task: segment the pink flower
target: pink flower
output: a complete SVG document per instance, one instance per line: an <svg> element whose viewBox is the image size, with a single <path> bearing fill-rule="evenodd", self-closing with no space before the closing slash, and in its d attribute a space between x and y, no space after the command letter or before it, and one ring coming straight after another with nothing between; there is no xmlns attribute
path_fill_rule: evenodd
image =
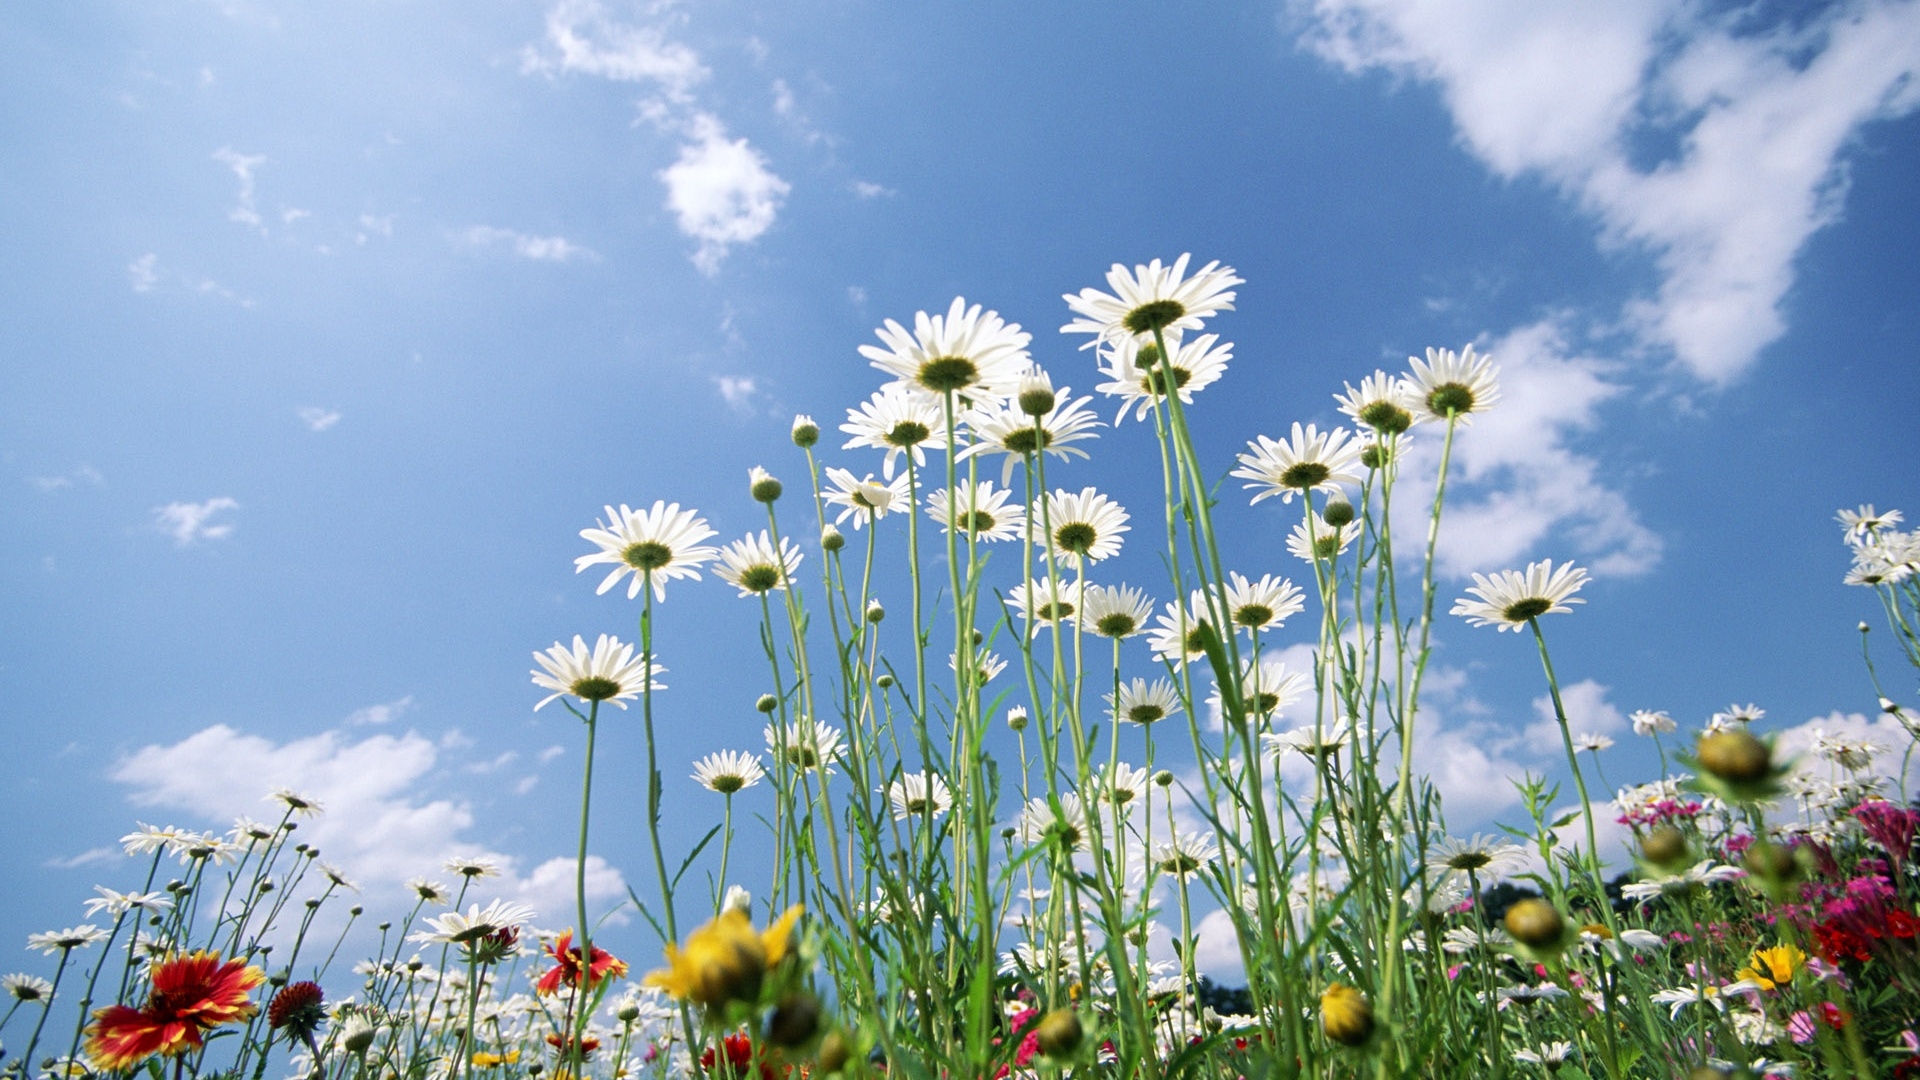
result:
<svg viewBox="0 0 1920 1080"><path fill-rule="evenodd" d="M1816 1035L1815 1023L1807 1011L1800 1010L1793 1013L1788 1019L1787 1030L1793 1042L1799 1045L1804 1045L1813 1041Z"/></svg>

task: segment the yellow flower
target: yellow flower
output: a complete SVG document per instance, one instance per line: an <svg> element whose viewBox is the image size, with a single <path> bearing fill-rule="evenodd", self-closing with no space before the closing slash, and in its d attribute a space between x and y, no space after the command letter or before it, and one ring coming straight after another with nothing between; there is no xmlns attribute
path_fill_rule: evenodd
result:
<svg viewBox="0 0 1920 1080"><path fill-rule="evenodd" d="M668 967L647 974L644 984L662 989L675 998L715 1007L734 1001L755 1001L764 974L787 955L790 934L804 908L795 904L763 932L756 932L747 913L733 908L690 934L683 948L669 943L664 951Z"/></svg>
<svg viewBox="0 0 1920 1080"><path fill-rule="evenodd" d="M1797 972L1805 963L1806 953L1791 943L1753 951L1746 967L1738 973L1737 978L1752 981L1763 989L1770 990L1790 983Z"/></svg>
<svg viewBox="0 0 1920 1080"><path fill-rule="evenodd" d="M520 1052L517 1048L504 1053L476 1052L473 1056L473 1065L478 1068L489 1068L505 1064L516 1064L520 1057Z"/></svg>
<svg viewBox="0 0 1920 1080"><path fill-rule="evenodd" d="M1334 983L1327 988L1320 1001L1323 1031L1330 1040L1348 1046L1358 1046L1366 1042L1372 1033L1374 1025L1372 1009L1365 996L1358 989L1339 983Z"/></svg>

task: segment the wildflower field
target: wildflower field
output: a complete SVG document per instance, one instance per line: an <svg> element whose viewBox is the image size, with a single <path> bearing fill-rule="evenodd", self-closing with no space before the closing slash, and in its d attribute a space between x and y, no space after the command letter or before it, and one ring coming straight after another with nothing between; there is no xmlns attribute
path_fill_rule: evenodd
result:
<svg viewBox="0 0 1920 1080"><path fill-rule="evenodd" d="M84 903L85 922L33 935L36 965L8 976L0 1033L7 1076L371 1080L670 1077L1787 1077L1920 1077L1920 807L1874 760L1909 758L1920 719L1890 698L1920 664L1920 538L1872 506L1839 513L1848 584L1880 601L1860 689L1906 736L1897 746L1829 736L1795 757L1774 746L1759 708L1735 705L1709 718L1632 715L1665 769L1615 790L1602 777L1610 738L1570 724L1550 648L1557 616L1577 617L1587 570L1552 558L1445 589L1434 575L1453 451L1502 400L1497 357L1433 347L1402 371L1359 372L1333 395L1348 427L1292 423L1252 432L1234 460L1208 460L1192 433L1231 357L1236 271L1184 257L1126 268L1065 297L1073 366L1035 364L1028 332L964 298L856 344L881 383L838 424L795 417L790 457L753 469L737 492L647 492L580 530L579 583L631 601L629 625L591 628L533 654L534 709L571 712L583 757L574 909L536 912L490 890L497 869L482 858L421 867L407 910L368 911L297 829L326 808L290 789L272 794L277 816L218 834L142 824L125 838L120 878ZM1438 623L1483 627L1538 658L1572 786L1515 775L1527 816L1500 834L1459 835L1421 761L1423 698ZM738 654L755 658L764 741L675 762L654 755L656 698L709 691L672 680L675 653L714 646L677 637L667 596L701 587L739 592ZM597 829L645 830L652 871L623 905L655 932L659 951L618 957L596 942L609 912L590 908L586 858ZM1216 510L1276 498L1293 514L1284 574L1225 565ZM1094 433L1157 448L1163 503L1125 508L1103 492ZM646 731L648 789L611 801L593 785L597 733L616 715ZM1212 912L1230 924L1246 986L1214 985L1196 964L1197 920ZM765 527L718 545L695 500L757 504ZM1126 546L1154 551L1164 576L1125 582L1102 567ZM686 771L716 798L668 817L662 776ZM1415 443L1439 447L1433 477L1404 477ZM1615 823L1630 833L1631 866L1599 841Z"/></svg>

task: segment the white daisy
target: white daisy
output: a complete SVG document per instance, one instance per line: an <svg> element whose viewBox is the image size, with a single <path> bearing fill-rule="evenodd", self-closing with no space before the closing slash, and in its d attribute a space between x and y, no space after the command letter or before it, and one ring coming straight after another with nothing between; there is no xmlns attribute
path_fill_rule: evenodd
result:
<svg viewBox="0 0 1920 1080"><path fill-rule="evenodd" d="M1683 1008L1691 1004L1703 1003L1712 1005L1716 1011L1724 1011L1728 998L1760 990L1758 984L1744 979L1721 986L1703 983L1690 986L1686 985L1654 993L1650 998L1653 1003L1670 1005L1672 1019L1677 1020Z"/></svg>
<svg viewBox="0 0 1920 1080"><path fill-rule="evenodd" d="M1551 1073L1557 1072L1564 1063L1576 1052L1572 1042L1556 1041L1543 1044L1538 1051L1524 1048L1513 1052L1513 1056L1516 1061L1541 1065Z"/></svg>
<svg viewBox="0 0 1920 1080"><path fill-rule="evenodd" d="M1117 640L1128 638L1145 631L1147 622L1152 614L1152 600L1142 591L1125 585L1111 586L1089 586L1085 590L1080 620L1082 627L1101 636Z"/></svg>
<svg viewBox="0 0 1920 1080"><path fill-rule="evenodd" d="M1356 388L1350 383L1346 384L1346 393L1334 395L1340 411L1355 421L1383 435L1403 434L1412 424L1414 419L1412 411L1418 405L1404 380L1377 370Z"/></svg>
<svg viewBox="0 0 1920 1080"><path fill-rule="evenodd" d="M422 876L417 876L407 880L404 884L407 889L415 894L420 902L443 905L447 903L449 894L446 885L433 881Z"/></svg>
<svg viewBox="0 0 1920 1080"><path fill-rule="evenodd" d="M884 790L892 805L894 819L898 821L928 816L937 817L951 809L952 797L950 788L941 776L928 770L920 773L905 774L887 786Z"/></svg>
<svg viewBox="0 0 1920 1080"><path fill-rule="evenodd" d="M1191 877L1217 858L1219 853L1211 836L1200 833L1179 833L1170 841L1156 846L1153 853L1155 865L1161 872L1180 878Z"/></svg>
<svg viewBox="0 0 1920 1080"><path fill-rule="evenodd" d="M1263 733L1260 738L1270 754L1278 757L1289 751L1297 752L1312 759L1336 752L1344 746L1347 740L1348 730L1343 722L1321 728L1308 724L1283 733Z"/></svg>
<svg viewBox="0 0 1920 1080"><path fill-rule="evenodd" d="M1880 513L1870 503L1851 511L1844 509L1837 512L1836 519L1844 529L1849 542L1861 543L1873 534L1898 524L1904 519L1902 513L1898 509Z"/></svg>
<svg viewBox="0 0 1920 1080"><path fill-rule="evenodd" d="M1036 542L1044 544L1062 561L1077 569L1082 569L1087 561L1099 561L1118 554L1122 543L1120 534L1130 530L1128 511L1092 487L1087 487L1077 494L1064 490L1055 490L1046 497L1044 526L1039 514L1028 513L1028 523Z"/></svg>
<svg viewBox="0 0 1920 1080"><path fill-rule="evenodd" d="M1735 724L1746 725L1763 718L1766 714L1765 710L1754 704L1740 705L1736 703L1728 706L1726 709L1713 714L1712 721L1723 728Z"/></svg>
<svg viewBox="0 0 1920 1080"><path fill-rule="evenodd" d="M570 694L585 702L610 701L624 710L626 700L637 697L651 675L651 689L660 690L667 688L656 679L667 670L644 653L635 654L634 647L606 634L600 634L590 653L581 635L576 635L571 650L557 642L549 649L532 654L543 670L531 671L533 684L554 692L535 705L536 711L556 698Z"/></svg>
<svg viewBox="0 0 1920 1080"><path fill-rule="evenodd" d="M1123 721L1147 726L1181 712L1180 700L1172 682L1165 678L1156 678L1150 684L1145 678L1134 678L1120 685L1117 695L1108 695L1107 700L1113 708L1116 721Z"/></svg>
<svg viewBox="0 0 1920 1080"><path fill-rule="evenodd" d="M981 407L968 410L962 419L975 440L958 455L960 460L993 452L1006 455L1001 483L1003 487L1010 483L1014 465L1039 451L1064 459L1071 457L1088 458L1086 451L1070 444L1095 437L1091 429L1102 425L1089 407L1090 398L1070 398L1067 388L1062 388L1052 409L1038 417L1029 416L1015 407Z"/></svg>
<svg viewBox="0 0 1920 1080"><path fill-rule="evenodd" d="M890 384L857 408L848 410L848 422L841 425L840 430L853 436L842 448L869 447L885 451L882 474L889 480L893 478L897 461L902 452L911 452L916 467L925 465L925 447L927 443L944 444L946 436L942 405L938 400L906 389L898 384Z"/></svg>
<svg viewBox="0 0 1920 1080"><path fill-rule="evenodd" d="M1489 357L1476 355L1471 344L1458 354L1446 349L1428 348L1426 362L1410 356L1411 373L1405 378L1408 392L1414 403L1415 421L1445 421L1454 416L1462 426L1470 423L1471 414L1488 411L1501 397L1497 381L1498 369Z"/></svg>
<svg viewBox="0 0 1920 1080"><path fill-rule="evenodd" d="M802 552L785 537L780 538L777 550L767 531L763 530L719 548L715 574L724 581L738 588L740 597L764 594L773 590L784 590L802 559Z"/></svg>
<svg viewBox="0 0 1920 1080"><path fill-rule="evenodd" d="M85 901L84 906L89 916L97 915L104 911L108 916L118 916L136 908L152 912L170 910L173 906L173 900L167 893L158 891L145 893L123 893L101 886L94 886L97 897Z"/></svg>
<svg viewBox="0 0 1920 1080"><path fill-rule="evenodd" d="M177 847L182 838L198 835L177 826L153 826L138 822L136 831L119 838L126 855L150 854L165 848Z"/></svg>
<svg viewBox="0 0 1920 1080"><path fill-rule="evenodd" d="M1078 796L1072 792L1059 795L1060 814L1056 814L1046 797L1035 797L1029 801L1015 824L1016 836L1024 843L1033 844L1045 841L1049 835L1054 835L1070 850L1083 852L1089 850L1090 836L1085 811Z"/></svg>
<svg viewBox="0 0 1920 1080"><path fill-rule="evenodd" d="M1359 466L1359 445L1351 441L1351 433L1342 427L1323 433L1314 426L1294 422L1288 440L1274 440L1262 435L1248 443L1250 452L1237 455L1241 466L1230 474L1248 481L1243 487L1262 489L1251 501L1255 503L1277 494L1290 503L1295 494L1317 490L1337 492L1342 484L1360 484L1363 478L1355 471Z"/></svg>
<svg viewBox="0 0 1920 1080"><path fill-rule="evenodd" d="M1658 733L1673 733L1677 728L1677 724L1670 715L1663 711L1655 710L1636 710L1629 716L1634 732L1639 735L1646 736Z"/></svg>
<svg viewBox="0 0 1920 1080"><path fill-rule="evenodd" d="M496 899L483 909L476 903L464 914L457 910L426 919L427 929L410 935L407 940L424 943L467 944L533 920L536 915L530 906Z"/></svg>
<svg viewBox="0 0 1920 1080"><path fill-rule="evenodd" d="M1566 605L1585 602L1572 596L1589 580L1587 572L1568 562L1556 569L1550 559L1529 564L1525 571L1502 571L1490 578L1477 573L1472 575L1476 584L1467 591L1479 599L1460 598L1449 613L1465 617L1473 626L1494 626L1501 630L1520 630L1542 614L1571 612Z"/></svg>
<svg viewBox="0 0 1920 1080"><path fill-rule="evenodd" d="M105 940L109 937L109 933L88 923L79 926L53 931L30 934L27 941L27 948L41 951L49 955L87 946Z"/></svg>
<svg viewBox="0 0 1920 1080"><path fill-rule="evenodd" d="M951 492L943 487L932 492L927 496L926 513L949 530L956 524L979 541L1005 541L1018 539L1024 530L1026 520L1023 508L1011 501L1012 492L996 487L991 480L975 482L960 479L958 488Z"/></svg>
<svg viewBox="0 0 1920 1080"><path fill-rule="evenodd" d="M815 722L810 717L801 717L794 722L783 726L770 726L765 733L768 748L777 761L782 761L790 767L803 771L830 770L831 763L838 759L843 751L842 732L834 726Z"/></svg>
<svg viewBox="0 0 1920 1080"><path fill-rule="evenodd" d="M1045 625L1057 625L1068 630L1075 624L1076 601L1079 583L1056 580L1049 576L1039 576L1030 581L1017 584L1007 594L1007 603L1031 625L1031 635L1037 636Z"/></svg>
<svg viewBox="0 0 1920 1080"><path fill-rule="evenodd" d="M896 377L895 384L940 402L949 392L972 402L1000 401L1011 395L1030 362L1026 348L1032 338L1016 324L1005 323L996 312L983 312L980 305L967 306L963 298L955 298L945 316L917 312L912 333L891 319L875 332L885 346L861 345L859 351L873 366Z"/></svg>
<svg viewBox="0 0 1920 1080"><path fill-rule="evenodd" d="M1131 272L1116 262L1106 276L1111 294L1091 288L1063 296L1070 309L1081 317L1061 328L1063 333L1087 333L1095 335L1093 343L1123 340L1151 334L1154 329L1182 331L1201 329L1202 320L1222 310L1232 310L1235 294L1231 287L1244 282L1229 268L1212 261L1190 278L1184 275L1191 255L1183 254L1169 267L1156 259L1145 265L1136 265Z"/></svg>
<svg viewBox="0 0 1920 1080"><path fill-rule="evenodd" d="M1350 522L1336 529L1321 522L1316 522L1310 535L1307 521L1303 521L1295 524L1286 541L1287 551L1304 561L1312 562L1316 556L1323 560L1330 560L1346 552L1354 541L1361 535L1362 527L1358 521Z"/></svg>
<svg viewBox="0 0 1920 1080"><path fill-rule="evenodd" d="M1264 575L1257 583L1236 572L1230 572L1227 593L1227 606L1230 620L1236 628L1255 634L1262 630L1279 628L1288 617L1305 609L1304 593L1287 579Z"/></svg>
<svg viewBox="0 0 1920 1080"><path fill-rule="evenodd" d="M1104 770L1095 780L1095 787L1102 799L1123 813L1144 802L1149 789L1150 775L1146 770L1122 762L1115 764L1111 770Z"/></svg>
<svg viewBox="0 0 1920 1080"><path fill-rule="evenodd" d="M764 778L765 772L757 757L744 752L728 750L710 754L694 764L692 778L710 791L730 795L754 786Z"/></svg>
<svg viewBox="0 0 1920 1080"><path fill-rule="evenodd" d="M501 874L500 866L495 860L483 857L454 857L444 863L443 868L446 872L456 874L471 880L496 877Z"/></svg>
<svg viewBox="0 0 1920 1080"><path fill-rule="evenodd" d="M623 504L617 509L605 507L608 520L580 533L581 537L598 545L601 551L575 559L577 573L593 565L612 564L614 568L602 581L595 593L606 594L624 575L633 574L627 598L637 598L645 582L651 581L656 602L664 602L666 581L677 578L699 579L698 566L713 557L714 549L698 545L716 533L692 510L682 510L679 504L658 501L647 511L636 511Z"/></svg>
<svg viewBox="0 0 1920 1080"><path fill-rule="evenodd" d="M1154 406L1165 397L1167 377L1156 343L1128 337L1104 346L1098 354L1100 371L1110 379L1096 387L1099 392L1123 399L1114 421L1117 425L1132 410L1136 420L1143 420ZM1183 403L1192 404L1193 394L1221 379L1232 356L1232 343L1219 343L1217 334L1205 334L1183 343L1177 335L1167 333L1166 340L1172 352L1172 381Z"/></svg>
<svg viewBox="0 0 1920 1080"><path fill-rule="evenodd" d="M865 478L857 478L847 470L830 467L825 470L831 488L821 493L825 502L843 508L834 523L844 522L851 516L855 530L862 528L868 521L883 518L891 510L907 508L910 494L909 478L905 473L886 483L875 481L870 473Z"/></svg>
<svg viewBox="0 0 1920 1080"><path fill-rule="evenodd" d="M1621 893L1627 899L1642 902L1663 895L1684 893L1716 884L1746 877L1745 870L1725 864L1716 864L1710 859L1704 859L1680 873L1654 877L1622 886Z"/></svg>
<svg viewBox="0 0 1920 1080"><path fill-rule="evenodd" d="M1168 660L1195 660L1205 655L1200 628L1211 623L1206 596L1201 590L1194 590L1184 611L1174 602L1167 602L1151 633L1150 647L1155 656Z"/></svg>
<svg viewBox="0 0 1920 1080"><path fill-rule="evenodd" d="M977 677L975 685L983 685L990 682L1005 670L1007 662L996 654L983 648L975 651L974 671ZM959 653L955 652L949 655L949 668L957 673Z"/></svg>
<svg viewBox="0 0 1920 1080"><path fill-rule="evenodd" d="M18 973L0 977L0 987L17 1002L45 1001L50 998L53 988L51 983L43 978L30 974Z"/></svg>
<svg viewBox="0 0 1920 1080"><path fill-rule="evenodd" d="M1446 836L1429 851L1426 861L1427 871L1437 879L1468 880L1469 875L1476 876L1484 883L1498 876L1524 868L1527 857L1526 850L1506 839L1484 834L1476 834L1466 841Z"/></svg>
<svg viewBox="0 0 1920 1080"><path fill-rule="evenodd" d="M1260 717L1277 716L1311 689L1310 681L1300 673L1293 671L1280 659L1269 658L1261 661L1256 669L1250 665L1240 679L1240 697L1250 714ZM1224 707L1221 692L1216 688L1207 701L1217 709Z"/></svg>
<svg viewBox="0 0 1920 1080"><path fill-rule="evenodd" d="M1615 744L1614 740L1604 734L1594 733L1583 733L1573 738L1576 750L1593 752L1597 755L1601 751L1612 748Z"/></svg>

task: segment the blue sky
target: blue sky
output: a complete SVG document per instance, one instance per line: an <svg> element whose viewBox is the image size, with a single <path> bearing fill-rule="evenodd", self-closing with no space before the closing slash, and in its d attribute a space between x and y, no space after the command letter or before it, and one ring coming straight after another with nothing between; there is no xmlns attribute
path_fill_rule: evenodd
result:
<svg viewBox="0 0 1920 1080"><path fill-rule="evenodd" d="M526 681L531 651L577 633L632 633L635 606L570 567L604 503L698 506L725 541L761 524L742 479L758 463L800 485L786 429L796 411L833 426L883 380L855 352L879 323L967 296L1033 332L1035 359L1083 393L1097 381L1059 302L1121 261L1221 259L1247 280L1216 329L1236 345L1227 379L1199 402L1202 447L1224 471L1247 438L1338 419L1330 394L1428 347L1475 344L1502 364L1508 400L1465 438L1442 564L1449 601L1466 576L1552 555L1595 568L1585 608L1548 626L1581 725L1617 736L1609 780L1652 779L1650 751L1620 729L1631 709L1664 708L1689 726L1733 702L1762 704L1772 730L1874 723L1854 625L1878 617L1870 595L1847 588L1834 508L1868 502L1920 512L1910 418L1919 393L1920 3L1885 0L1802 9L1647 0L1598 7L1405 0L1048 10L1012 4L437 2L304 4L224 2L12 5L1 15L0 210L0 508L0 699L8 741L1 939L74 923L91 884L130 885L113 841L137 820L220 827L283 782L330 804L313 836L377 903L455 850L510 857L510 891L561 913L581 736ZM1501 776L1556 766L1539 730L1537 660L1525 642L1448 622L1423 764L1452 796L1457 831L1518 815ZM706 811L686 763L711 750L759 745L753 612L712 579L673 587L663 612L661 754L670 797ZM638 726L616 716L604 739L598 880L647 886ZM1159 480L1144 428L1125 425L1056 482L1099 485L1150 521ZM1230 564L1294 576L1283 508L1229 499ZM1158 585L1143 547L1121 562L1128 581ZM833 449L828 463L877 472L872 456ZM1913 674L1882 668L1909 701Z"/></svg>

